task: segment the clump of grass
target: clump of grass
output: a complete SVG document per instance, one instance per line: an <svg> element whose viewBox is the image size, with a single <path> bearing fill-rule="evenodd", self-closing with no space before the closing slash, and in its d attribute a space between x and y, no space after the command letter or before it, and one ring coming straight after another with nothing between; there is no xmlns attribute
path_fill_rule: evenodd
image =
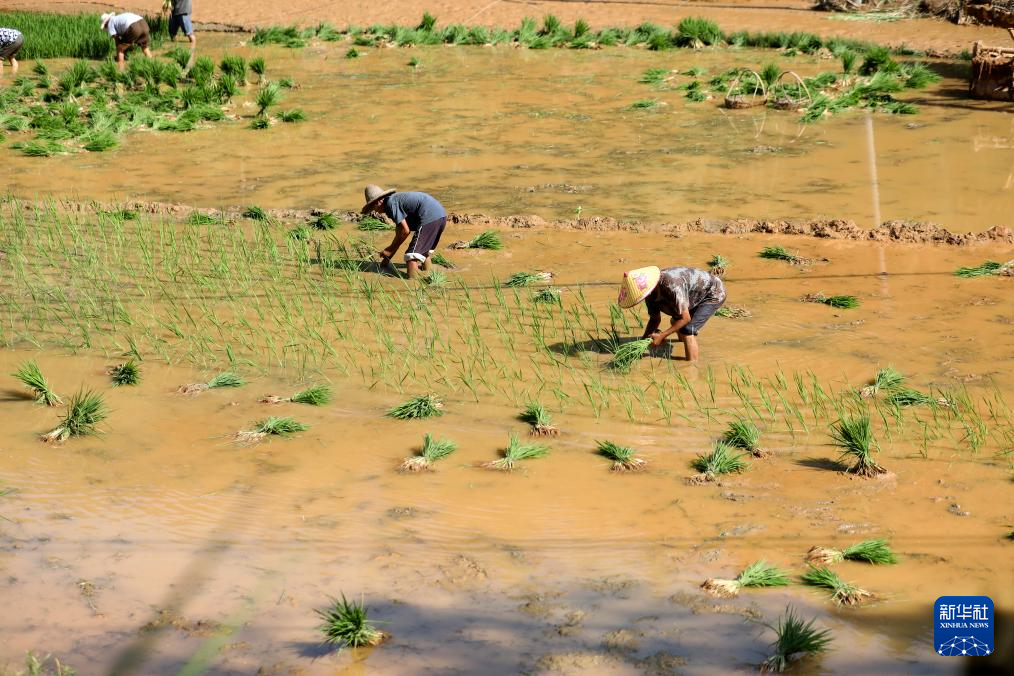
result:
<svg viewBox="0 0 1014 676"><path fill-rule="evenodd" d="M731 422L722 437L722 441L731 446L748 452L755 457L760 458L768 456L770 452L761 448L759 444L761 433L756 424L749 420L744 419Z"/></svg>
<svg viewBox="0 0 1014 676"><path fill-rule="evenodd" d="M635 363L640 359L651 344L652 340L649 338L644 338L623 343L619 345L614 349L612 358L608 365L611 369L624 374L629 373Z"/></svg>
<svg viewBox="0 0 1014 676"><path fill-rule="evenodd" d="M874 459L873 454L876 444L872 430L869 413L862 413L851 417L843 417L832 427L831 434L833 442L842 449L841 461L848 459L854 462L853 466L848 470L860 476L871 477L887 472Z"/></svg>
<svg viewBox="0 0 1014 676"><path fill-rule="evenodd" d="M744 459L746 454L738 453L736 447L719 440L715 445L713 450L707 454L699 454L691 463L691 467L699 472L698 476L688 478L688 483L695 484L715 481L721 474L738 473L748 469L749 465Z"/></svg>
<svg viewBox="0 0 1014 676"><path fill-rule="evenodd" d="M787 586L790 582L788 576L781 570L761 559L745 568L734 580L708 578L701 586L703 590L715 596L727 598L736 597L742 588L751 587L768 587Z"/></svg>
<svg viewBox="0 0 1014 676"><path fill-rule="evenodd" d="M134 385L139 384L141 377L139 365L132 359L124 363L110 368L107 374L111 376L113 384L117 386Z"/></svg>
<svg viewBox="0 0 1014 676"><path fill-rule="evenodd" d="M998 261L988 260L978 266L966 267L962 267L955 270L954 275L963 278L970 278L994 275L998 274L1003 265Z"/></svg>
<svg viewBox="0 0 1014 676"><path fill-rule="evenodd" d="M802 261L800 257L790 252L783 247L779 246L769 246L763 248L759 254L761 258L785 261L796 264Z"/></svg>
<svg viewBox="0 0 1014 676"><path fill-rule="evenodd" d="M859 542L849 546L842 550L815 546L808 551L806 559L808 562L825 565L835 564L845 560L861 561L877 565L897 564L897 558L890 548L886 539L873 539Z"/></svg>
<svg viewBox="0 0 1014 676"><path fill-rule="evenodd" d="M611 467L611 471L616 472L630 472L643 470L647 464L646 460L636 455L636 451L630 447L622 446L610 441L596 441L597 446L596 453L613 461Z"/></svg>
<svg viewBox="0 0 1014 676"><path fill-rule="evenodd" d="M412 419L420 419L443 415L443 404L440 398L435 395L420 395L412 398L407 401L388 410L387 415L394 418L403 420Z"/></svg>
<svg viewBox="0 0 1014 676"><path fill-rule="evenodd" d="M310 222L311 227L320 230L331 230L336 228L339 222L338 218L332 212L328 212L320 215Z"/></svg>
<svg viewBox="0 0 1014 676"><path fill-rule="evenodd" d="M512 471L519 461L544 457L549 453L549 448L544 445L531 443L527 444L521 443L517 436L511 433L503 455L500 459L482 465L487 468L503 471Z"/></svg>
<svg viewBox="0 0 1014 676"><path fill-rule="evenodd" d="M720 277L724 275L727 269L730 265L730 260L720 254L716 254L708 261L709 271L713 274Z"/></svg>
<svg viewBox="0 0 1014 676"><path fill-rule="evenodd" d="M406 472L418 472L432 469L433 463L450 455L457 449L456 443L446 439L437 439L427 432L424 437L424 442L419 454L405 459L399 467L399 471Z"/></svg>
<svg viewBox="0 0 1014 676"><path fill-rule="evenodd" d="M874 596L869 592L843 580L836 573L825 567L811 566L810 570L801 576L802 581L808 585L827 589L832 592L832 600L839 605L848 606L855 606Z"/></svg>
<svg viewBox="0 0 1014 676"><path fill-rule="evenodd" d="M245 384L245 380L240 376L232 372L224 372L217 375L206 383L198 383L183 385L177 391L182 394L196 394L208 389L231 388L239 387Z"/></svg>
<svg viewBox="0 0 1014 676"><path fill-rule="evenodd" d="M842 309L853 309L859 307L860 302L856 296L848 295L839 295L827 296L820 292L806 295L803 299L806 302L820 303L825 304L831 307Z"/></svg>
<svg viewBox="0 0 1014 676"><path fill-rule="evenodd" d="M109 415L101 394L83 390L72 396L68 404L66 413L60 425L50 432L42 436L42 440L48 442L61 442L72 436L84 436L98 433L97 425Z"/></svg>
<svg viewBox="0 0 1014 676"><path fill-rule="evenodd" d="M805 622L793 611L791 607L787 607L785 613L779 620L777 625L764 625L776 632L777 637L772 646L773 654L764 660L761 667L762 673L786 671L792 663L804 658L821 654L826 651L832 640L829 630L816 630L813 620Z"/></svg>
<svg viewBox="0 0 1014 676"><path fill-rule="evenodd" d="M456 267L453 262L448 259L440 252L433 252L430 257L430 261L434 264L447 269L453 269Z"/></svg>
<svg viewBox="0 0 1014 676"><path fill-rule="evenodd" d="M349 602L343 594L340 600L332 598L330 606L315 611L322 621L319 629L323 635L325 643L343 648L348 647L355 648L379 645L385 638L385 634L376 628L368 618L368 610L363 602Z"/></svg>
<svg viewBox="0 0 1014 676"><path fill-rule="evenodd" d="M301 403L316 406L325 405L331 401L333 394L332 389L326 384L312 386L297 392L290 397L279 397L272 395L268 395L261 400L261 403L275 404L286 403Z"/></svg>
<svg viewBox="0 0 1014 676"><path fill-rule="evenodd" d="M499 250L503 248L502 242L498 233L492 230L488 230L481 233L468 242L465 248L474 249Z"/></svg>
<svg viewBox="0 0 1014 676"><path fill-rule="evenodd" d="M517 272L512 274L504 284L504 286L513 288L526 286L537 281L547 280L552 278L552 272Z"/></svg>
<svg viewBox="0 0 1014 676"><path fill-rule="evenodd" d="M561 290L550 287L539 291L532 296L532 302L539 304L554 304L559 305L561 302Z"/></svg>
<svg viewBox="0 0 1014 676"><path fill-rule="evenodd" d="M309 426L290 417L281 417L271 416L255 423L252 429L239 431L234 437L235 442L241 445L249 445L258 443L268 436L280 436L285 437L309 429Z"/></svg>
<svg viewBox="0 0 1014 676"><path fill-rule="evenodd" d="M905 376L890 365L877 371L873 384L860 389L860 393L863 398L869 398L875 396L882 391L889 393L899 388L905 379Z"/></svg>
<svg viewBox="0 0 1014 676"><path fill-rule="evenodd" d="M365 216L358 221L357 230L370 232L375 231L387 231L394 230L394 226L386 221L382 219L372 216Z"/></svg>
<svg viewBox="0 0 1014 676"><path fill-rule="evenodd" d="M63 403L60 397L52 390L37 364L33 359L21 365L12 375L20 381L31 390L35 397L35 401L50 406L55 406Z"/></svg>
<svg viewBox="0 0 1014 676"><path fill-rule="evenodd" d="M532 430L532 434L540 436L554 436L558 434L558 428L552 423L552 418L547 409L540 403L528 403L525 408L518 416L520 420L531 425Z"/></svg>
<svg viewBox="0 0 1014 676"><path fill-rule="evenodd" d="M270 217L264 209L256 205L250 205L245 208L241 215L245 218L262 222L270 222Z"/></svg>

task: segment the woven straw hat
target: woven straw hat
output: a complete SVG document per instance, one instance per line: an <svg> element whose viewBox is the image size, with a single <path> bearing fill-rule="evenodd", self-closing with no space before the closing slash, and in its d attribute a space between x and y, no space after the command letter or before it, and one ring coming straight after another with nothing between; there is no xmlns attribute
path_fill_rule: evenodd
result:
<svg viewBox="0 0 1014 676"><path fill-rule="evenodd" d="M383 189L379 186L374 184L370 184L365 187L364 193L366 202L361 213L365 213L373 207L376 202L396 192L396 189Z"/></svg>
<svg viewBox="0 0 1014 676"><path fill-rule="evenodd" d="M101 27L104 31L110 19L116 15L113 13L105 13L101 15Z"/></svg>
<svg viewBox="0 0 1014 676"><path fill-rule="evenodd" d="M625 272L617 303L620 307L625 309L633 307L644 300L655 288L659 283L661 272L657 266L649 266Z"/></svg>

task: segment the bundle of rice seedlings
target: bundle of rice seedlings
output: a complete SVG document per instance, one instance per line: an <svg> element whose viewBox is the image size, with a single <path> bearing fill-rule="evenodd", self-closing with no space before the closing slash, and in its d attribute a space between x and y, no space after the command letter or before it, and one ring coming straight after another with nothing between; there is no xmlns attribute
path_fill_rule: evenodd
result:
<svg viewBox="0 0 1014 676"><path fill-rule="evenodd" d="M182 394L196 394L208 389L214 389L230 387L239 387L245 384L245 380L240 376L232 372L224 372L217 375L206 383L198 383L183 385L177 391Z"/></svg>
<svg viewBox="0 0 1014 676"><path fill-rule="evenodd" d="M82 148L87 151L92 152L103 152L116 147L119 143L117 135L110 131L98 131L82 137Z"/></svg>
<svg viewBox="0 0 1014 676"><path fill-rule="evenodd" d="M900 387L905 378L905 376L891 366L889 366L877 371L873 384L860 389L860 393L863 398L870 398L882 391L887 392L893 391Z"/></svg>
<svg viewBox="0 0 1014 676"><path fill-rule="evenodd" d="M399 467L399 471L406 472L418 472L432 469L433 463L450 455L457 449L456 442L444 439L436 439L427 432L424 436L424 442L419 454L405 459Z"/></svg>
<svg viewBox="0 0 1014 676"><path fill-rule="evenodd" d="M839 54L839 58L842 68L842 72L846 75L851 75L855 70L858 59L858 55L856 52L849 50L844 50Z"/></svg>
<svg viewBox="0 0 1014 676"><path fill-rule="evenodd" d="M768 587L787 586L790 582L788 576L781 570L761 559L745 568L734 580L708 578L701 586L703 590L715 596L729 598L738 596L740 590L745 587Z"/></svg>
<svg viewBox="0 0 1014 676"><path fill-rule="evenodd" d="M504 451L503 457L495 461L484 463L482 467L503 471L512 471L519 461L543 457L549 453L549 448L541 444L522 444L514 433L510 433L508 443Z"/></svg>
<svg viewBox="0 0 1014 676"><path fill-rule="evenodd" d="M191 225L210 225L222 223L222 219L219 217L207 214L199 213L201 212L193 212L187 217L186 222Z"/></svg>
<svg viewBox="0 0 1014 676"><path fill-rule="evenodd" d="M445 287L449 280L446 274L440 270L432 270L423 280L426 285L432 287Z"/></svg>
<svg viewBox="0 0 1014 676"><path fill-rule="evenodd" d="M717 23L711 20L699 17L686 17L679 22L675 41L678 46L698 49L706 45L713 45L720 44L723 39L723 34Z"/></svg>
<svg viewBox="0 0 1014 676"><path fill-rule="evenodd" d="M853 466L849 471L861 476L870 477L885 473L885 469L874 460L873 453L876 443L873 435L869 413L862 413L852 417L843 417L832 427L831 434L833 442L843 450L839 460L851 459L855 462Z"/></svg>
<svg viewBox="0 0 1014 676"><path fill-rule="evenodd" d="M115 386L136 385L140 382L141 378L139 366L135 360L131 359L125 363L110 368L108 372Z"/></svg>
<svg viewBox="0 0 1014 676"><path fill-rule="evenodd" d="M829 589L832 593L832 600L839 605L850 606L858 605L873 596L870 592L843 580L835 573L826 567L811 566L810 570L801 576L802 581L807 585Z"/></svg>
<svg viewBox="0 0 1014 676"><path fill-rule="evenodd" d="M750 420L743 419L730 422L728 429L723 433L722 441L729 445L746 451L755 457L762 458L772 454L768 451L759 447L761 433L758 427Z"/></svg>
<svg viewBox="0 0 1014 676"><path fill-rule="evenodd" d="M360 57L360 52L354 47L350 47L345 54L345 59L352 59Z"/></svg>
<svg viewBox="0 0 1014 676"><path fill-rule="evenodd" d="M420 66L421 62L418 58L414 57L412 57L409 61L407 65L412 68L416 68Z"/></svg>
<svg viewBox="0 0 1014 676"><path fill-rule="evenodd" d="M440 398L435 395L429 395L416 396L388 410L387 415L394 418L403 420L412 419L420 419L443 415L443 404Z"/></svg>
<svg viewBox="0 0 1014 676"><path fill-rule="evenodd" d="M339 220L333 213L328 212L320 215L315 219L310 222L311 227L320 230L331 230L337 227Z"/></svg>
<svg viewBox="0 0 1014 676"><path fill-rule="evenodd" d="M768 259L781 260L792 263L798 263L802 261L800 257L790 252L783 247L779 246L769 246L763 248L759 254L760 257Z"/></svg>
<svg viewBox="0 0 1014 676"><path fill-rule="evenodd" d="M268 436L286 436L309 429L309 426L290 417L279 417L271 416L260 421L254 423L254 428L247 430L242 430L234 435L235 442L240 445L250 445L258 443Z"/></svg>
<svg viewBox="0 0 1014 676"><path fill-rule="evenodd" d="M777 633L777 638L772 645L773 654L764 660L761 667L761 673L784 672L795 662L809 656L819 655L827 650L828 645L833 641L829 630L816 630L813 620L805 622L795 614L791 607L787 607L785 615L780 618L777 625L766 625Z"/></svg>
<svg viewBox="0 0 1014 676"><path fill-rule="evenodd" d="M97 425L108 416L108 411L100 394L83 390L72 396L67 407L67 413L58 427L41 437L44 442L61 442L72 436L84 436L98 433Z"/></svg>
<svg viewBox="0 0 1014 676"><path fill-rule="evenodd" d="M663 104L659 99L641 99L630 104L629 109L634 110L647 110L655 108Z"/></svg>
<svg viewBox="0 0 1014 676"><path fill-rule="evenodd" d="M721 254L716 254L708 261L709 271L713 274L720 277L723 276L730 264L730 261Z"/></svg>
<svg viewBox="0 0 1014 676"><path fill-rule="evenodd" d="M301 109L296 108L288 111L280 111L278 116L281 121L287 123L294 123L304 121L307 119L306 113Z"/></svg>
<svg viewBox="0 0 1014 676"><path fill-rule="evenodd" d="M512 274L504 284L504 286L513 288L526 286L536 281L549 280L554 275L550 272L518 272Z"/></svg>
<svg viewBox="0 0 1014 676"><path fill-rule="evenodd" d="M558 288L547 287L532 295L532 302L538 304L554 304L559 305L561 302L561 292Z"/></svg>
<svg viewBox="0 0 1014 676"><path fill-rule="evenodd" d="M963 267L956 269L953 275L964 278L970 278L994 275L998 273L1002 267L1002 263L992 260L988 260L978 266L968 267Z"/></svg>
<svg viewBox="0 0 1014 676"><path fill-rule="evenodd" d="M539 436L554 436L558 434L558 430L552 421L551 415L541 403L528 403L525 408L518 416L520 420L529 424L532 428L532 434Z"/></svg>
<svg viewBox="0 0 1014 676"><path fill-rule="evenodd" d="M835 308L846 309L853 309L859 306L860 302L856 296L848 295L843 295L825 296L823 293L819 292L814 294L808 294L803 297L804 302L822 303Z"/></svg>
<svg viewBox="0 0 1014 676"><path fill-rule="evenodd" d="M808 562L826 565L835 564L845 560L861 561L877 565L897 564L897 558L890 548L886 539L874 539L861 541L841 550L816 546L812 547L808 552L806 558Z"/></svg>
<svg viewBox="0 0 1014 676"><path fill-rule="evenodd" d="M372 216L365 216L360 219L357 226L357 230L370 232L371 231L389 231L395 229L393 225L382 219Z"/></svg>
<svg viewBox="0 0 1014 676"><path fill-rule="evenodd" d="M348 602L343 594L340 600L332 598L330 607L314 611L323 620L319 628L324 637L324 643L337 646L341 649L345 647L359 648L378 645L386 638L384 633L377 629L372 622L368 620L368 610L363 602Z"/></svg>
<svg viewBox="0 0 1014 676"><path fill-rule="evenodd" d="M440 252L433 252L430 256L430 261L434 264L447 269L454 269L456 266Z"/></svg>
<svg viewBox="0 0 1014 676"><path fill-rule="evenodd" d="M640 83L658 86L662 84L671 77L672 71L664 68L650 68L642 74L639 80Z"/></svg>
<svg viewBox="0 0 1014 676"><path fill-rule="evenodd" d="M330 402L333 393L329 385L324 384L309 387L294 394L290 397L285 398L272 395L268 395L261 400L261 403L275 404L286 403L301 403L316 406L324 405Z"/></svg>
<svg viewBox="0 0 1014 676"><path fill-rule="evenodd" d="M624 374L629 373L633 366L644 354L653 341L649 338L644 338L623 343L619 345L614 349L612 358L608 365L612 369Z"/></svg>
<svg viewBox="0 0 1014 676"><path fill-rule="evenodd" d="M731 473L738 473L748 469L749 465L744 459L746 455L738 453L736 447L719 440L710 454L699 454L691 463L691 467L699 472L698 475L688 478L688 483L697 484L715 481L719 475Z"/></svg>
<svg viewBox="0 0 1014 676"><path fill-rule="evenodd" d="M255 101L258 106L257 116L261 117L264 116L269 108L277 104L281 98L280 86L276 83L272 82L267 82L260 90L257 94Z"/></svg>
<svg viewBox="0 0 1014 676"><path fill-rule="evenodd" d="M499 250L503 247L502 242L497 232L488 230L481 233L468 242L466 248L474 249Z"/></svg>
<svg viewBox="0 0 1014 676"><path fill-rule="evenodd" d="M55 406L63 403L60 397L52 390L37 364L33 359L21 365L12 375L30 389L35 396L35 401L50 406Z"/></svg>
<svg viewBox="0 0 1014 676"><path fill-rule="evenodd" d="M613 461L610 471L617 472L624 472L641 471L648 465L646 460L636 455L636 451L629 447L621 446L610 441L596 441L597 446L596 452L606 458Z"/></svg>
<svg viewBox="0 0 1014 676"><path fill-rule="evenodd" d="M942 403L946 405L946 400L938 398L920 391L906 387L897 387L888 394L887 402L894 406L903 407L919 405L936 405Z"/></svg>
<svg viewBox="0 0 1014 676"><path fill-rule="evenodd" d="M312 232L306 225L301 225L289 230L286 236L291 239L298 241L309 241L312 237Z"/></svg>
<svg viewBox="0 0 1014 676"><path fill-rule="evenodd" d="M263 222L270 222L270 217L265 210L258 206L254 205L250 205L245 208L241 215L245 218Z"/></svg>
<svg viewBox="0 0 1014 676"><path fill-rule="evenodd" d="M219 65L222 74L234 78L237 83L242 84L246 84L246 62L243 57L235 55L225 55L222 59Z"/></svg>
<svg viewBox="0 0 1014 676"><path fill-rule="evenodd" d="M752 313L748 310L744 308L736 306L723 306L716 311L716 316L728 318L740 319L741 318L748 318L752 316Z"/></svg>
<svg viewBox="0 0 1014 676"><path fill-rule="evenodd" d="M258 80L263 80L266 70L266 63L264 57L255 57L250 60L249 65L249 70L259 76Z"/></svg>

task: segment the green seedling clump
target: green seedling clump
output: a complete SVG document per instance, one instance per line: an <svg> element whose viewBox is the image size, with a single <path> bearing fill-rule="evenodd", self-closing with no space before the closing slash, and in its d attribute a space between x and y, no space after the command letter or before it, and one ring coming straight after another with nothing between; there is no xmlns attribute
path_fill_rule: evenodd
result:
<svg viewBox="0 0 1014 676"><path fill-rule="evenodd" d="M245 384L245 380L240 376L232 372L224 372L217 375L206 383L197 383L184 385L179 388L178 392L182 394L197 394L205 390L209 389L230 388L239 387Z"/></svg>
<svg viewBox="0 0 1014 676"><path fill-rule="evenodd" d="M108 373L111 377L113 384L117 386L134 385L140 384L141 376L139 366L135 360L131 359L125 363L110 368Z"/></svg>
<svg viewBox="0 0 1014 676"><path fill-rule="evenodd" d="M716 254L708 261L709 271L713 274L720 277L723 276L730 265L730 260L720 254Z"/></svg>
<svg viewBox="0 0 1014 676"><path fill-rule="evenodd" d="M223 222L220 217L195 211L187 217L186 222L191 225L213 225L220 224Z"/></svg>
<svg viewBox="0 0 1014 676"><path fill-rule="evenodd" d="M752 313L748 310L744 308L736 306L722 306L716 312L716 316L727 318L739 319L752 317Z"/></svg>
<svg viewBox="0 0 1014 676"><path fill-rule="evenodd" d="M923 405L933 406L938 405L947 405L946 399L938 398L926 393L907 387L896 387L887 396L887 403L899 407L903 407Z"/></svg>
<svg viewBox="0 0 1014 676"><path fill-rule="evenodd" d="M724 38L723 33L717 24L713 20L697 17L684 17L677 26L676 45L698 49L704 46L720 44Z"/></svg>
<svg viewBox="0 0 1014 676"><path fill-rule="evenodd" d="M997 275L1004 265L998 261L988 260L979 265L970 267L963 267L956 269L953 275L964 278L971 278L983 276Z"/></svg>
<svg viewBox="0 0 1014 676"><path fill-rule="evenodd" d="M777 637L772 646L772 655L765 659L762 665L762 672L783 672L789 669L794 662L826 652L828 646L833 640L829 631L815 629L813 620L805 622L788 606L784 615L779 620L777 625L766 625L776 633Z"/></svg>
<svg viewBox="0 0 1014 676"><path fill-rule="evenodd" d="M50 406L60 405L63 403L60 397L56 395L49 385L36 362L30 360L21 365L13 375L17 379L30 389L35 397L35 401Z"/></svg>
<svg viewBox="0 0 1014 676"><path fill-rule="evenodd" d="M633 366L644 354L652 342L650 338L646 338L627 342L619 345L615 348L611 361L609 363L609 368L624 374L629 373Z"/></svg>
<svg viewBox="0 0 1014 676"><path fill-rule="evenodd" d="M555 288L549 287L540 290L532 296L532 302L538 304L542 304L561 305L561 291Z"/></svg>
<svg viewBox="0 0 1014 676"><path fill-rule="evenodd" d="M887 472L874 460L873 453L877 445L873 435L869 413L863 413L848 417L843 417L832 427L831 434L833 442L842 450L841 461L852 460L854 464L848 471L864 477L871 477Z"/></svg>
<svg viewBox="0 0 1014 676"><path fill-rule="evenodd" d="M665 83L672 75L672 71L664 68L650 68L642 74L639 80L640 83L647 84L655 86L659 86Z"/></svg>
<svg viewBox="0 0 1014 676"><path fill-rule="evenodd" d="M729 598L738 596L741 589L747 587L768 587L787 586L790 582L788 576L781 570L762 560L752 564L742 571L736 578L731 580L710 578L700 585L703 590L715 596Z"/></svg>
<svg viewBox="0 0 1014 676"><path fill-rule="evenodd" d="M372 231L390 231L395 229L394 225L386 221L376 217L370 216L365 216L360 219L356 230L371 232Z"/></svg>
<svg viewBox="0 0 1014 676"><path fill-rule="evenodd" d="M881 392L890 393L897 390L905 380L905 376L891 366L889 366L877 371L873 384L865 387L859 392L863 398L873 397Z"/></svg>
<svg viewBox="0 0 1014 676"><path fill-rule="evenodd" d="M310 228L304 225L301 225L289 230L286 235L290 239L297 241L309 241L312 237L312 232Z"/></svg>
<svg viewBox="0 0 1014 676"><path fill-rule="evenodd" d="M612 461L611 471L620 473L627 472L634 472L644 470L647 464L646 460L636 455L636 451L630 447L622 446L610 441L597 441L596 453Z"/></svg>
<svg viewBox="0 0 1014 676"><path fill-rule="evenodd" d="M483 467L503 471L513 471L519 461L545 457L549 452L548 446L533 443L522 444L515 433L511 433L503 455L500 459L485 463Z"/></svg>
<svg viewBox="0 0 1014 676"><path fill-rule="evenodd" d="M761 433L756 424L749 420L744 419L731 422L722 437L722 441L731 446L748 452L755 457L760 458L767 456L771 453L763 449L759 445Z"/></svg>
<svg viewBox="0 0 1014 676"><path fill-rule="evenodd" d="M467 243L463 248L493 250L499 250L503 248L502 242L499 236L495 231L488 230L481 233Z"/></svg>
<svg viewBox="0 0 1014 676"><path fill-rule="evenodd" d="M270 217L264 209L256 205L250 205L244 209L241 215L245 218L262 222L270 222Z"/></svg>
<svg viewBox="0 0 1014 676"><path fill-rule="evenodd" d="M696 484L716 481L720 475L741 472L749 468L749 464L744 460L745 454L738 453L735 447L719 440L715 445L713 451L708 454L699 454L692 462L690 466L700 474L688 479L688 483Z"/></svg>
<svg viewBox="0 0 1014 676"><path fill-rule="evenodd" d="M632 110L651 110L664 104L658 99L642 99L634 102L628 107Z"/></svg>
<svg viewBox="0 0 1014 676"><path fill-rule="evenodd" d="M385 634L376 628L368 618L368 609L363 602L349 602L343 594L340 600L332 598L329 607L315 611L322 621L319 630L323 635L325 644L336 646L340 649L346 647L355 648L379 645L385 638Z"/></svg>
<svg viewBox="0 0 1014 676"><path fill-rule="evenodd" d="M761 258L780 260L795 264L801 263L802 259L798 256L790 252L783 247L779 246L769 246L763 248L759 254Z"/></svg>
<svg viewBox="0 0 1014 676"><path fill-rule="evenodd" d="M447 457L457 449L456 443L446 439L437 439L427 432L424 437L424 443L419 453L404 460L398 469L403 472L418 472L432 469L433 463Z"/></svg>
<svg viewBox="0 0 1014 676"><path fill-rule="evenodd" d="M387 413L388 416L398 419L406 420L409 419L419 419L440 416L443 414L443 404L439 397L432 395L420 395L413 398L390 409Z"/></svg>
<svg viewBox="0 0 1014 676"><path fill-rule="evenodd" d="M432 287L439 288L447 285L449 279L443 271L439 270L432 270L423 280L426 285Z"/></svg>
<svg viewBox="0 0 1014 676"><path fill-rule="evenodd" d="M454 269L456 266L440 252L434 252L430 257L430 261L434 264L447 269Z"/></svg>
<svg viewBox="0 0 1014 676"><path fill-rule="evenodd" d="M518 272L512 274L504 284L504 286L512 288L523 287L537 281L547 280L552 278L552 273L546 272Z"/></svg>
<svg viewBox="0 0 1014 676"><path fill-rule="evenodd" d="M320 230L331 230L336 228L340 220L331 211L318 216L310 222L311 227Z"/></svg>
<svg viewBox="0 0 1014 676"><path fill-rule="evenodd" d="M273 395L269 395L261 399L261 403L275 404L286 403L299 403L317 406L321 406L330 402L333 396L332 389L326 384L312 386L297 392L290 397L278 397Z"/></svg>
<svg viewBox="0 0 1014 676"><path fill-rule="evenodd" d="M286 437L298 432L308 430L309 426L290 417L281 417L271 416L255 423L252 429L239 431L234 437L236 443L242 445L249 445L257 443L269 436L279 436Z"/></svg>
<svg viewBox="0 0 1014 676"><path fill-rule="evenodd" d="M801 576L803 583L807 585L823 588L832 592L832 599L836 604L846 606L857 606L872 597L871 593L855 585L842 580L837 574L825 567L811 566L810 570Z"/></svg>
<svg viewBox="0 0 1014 676"><path fill-rule="evenodd" d="M306 113L301 109L291 109L293 110L279 112L278 117L282 122L289 123L301 122L307 119Z"/></svg>
<svg viewBox="0 0 1014 676"><path fill-rule="evenodd" d="M807 554L806 560L811 563L825 565L831 565L846 560L861 561L877 565L897 564L897 558L890 548L886 539L874 539L861 541L841 550L816 546L812 547Z"/></svg>
<svg viewBox="0 0 1014 676"><path fill-rule="evenodd" d="M101 394L89 391L80 391L71 398L67 408L67 412L60 425L50 432L42 436L42 440L48 442L61 442L72 436L83 436L97 434L98 430L97 425L109 415Z"/></svg>
<svg viewBox="0 0 1014 676"><path fill-rule="evenodd" d="M809 294L802 299L806 302L810 302L826 304L831 307L842 309L853 309L859 307L860 302L856 296L848 295L842 295L826 296L822 293L813 294Z"/></svg>
<svg viewBox="0 0 1014 676"><path fill-rule="evenodd" d="M528 403L525 408L518 416L520 420L531 425L532 430L532 434L539 436L554 436L558 434L558 429L553 423L552 418L547 409L541 403Z"/></svg>

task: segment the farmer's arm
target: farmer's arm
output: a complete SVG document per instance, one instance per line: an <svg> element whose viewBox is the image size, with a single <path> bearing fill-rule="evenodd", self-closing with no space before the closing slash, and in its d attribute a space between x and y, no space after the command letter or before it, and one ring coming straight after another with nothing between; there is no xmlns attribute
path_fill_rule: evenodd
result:
<svg viewBox="0 0 1014 676"><path fill-rule="evenodd" d="M653 333L657 331L661 322L661 313L657 311L649 313L649 319L641 339L649 338Z"/></svg>
<svg viewBox="0 0 1014 676"><path fill-rule="evenodd" d="M403 219L396 227L394 238L390 246L379 253L383 258L388 259L392 258L405 240L409 238L410 232L407 220Z"/></svg>
<svg viewBox="0 0 1014 676"><path fill-rule="evenodd" d="M682 313L679 318L673 317L670 327L666 330L658 333L653 333L652 338L654 346L658 346L667 338L688 324L691 320L691 316L688 309L683 309ZM657 323L654 325L657 327Z"/></svg>

